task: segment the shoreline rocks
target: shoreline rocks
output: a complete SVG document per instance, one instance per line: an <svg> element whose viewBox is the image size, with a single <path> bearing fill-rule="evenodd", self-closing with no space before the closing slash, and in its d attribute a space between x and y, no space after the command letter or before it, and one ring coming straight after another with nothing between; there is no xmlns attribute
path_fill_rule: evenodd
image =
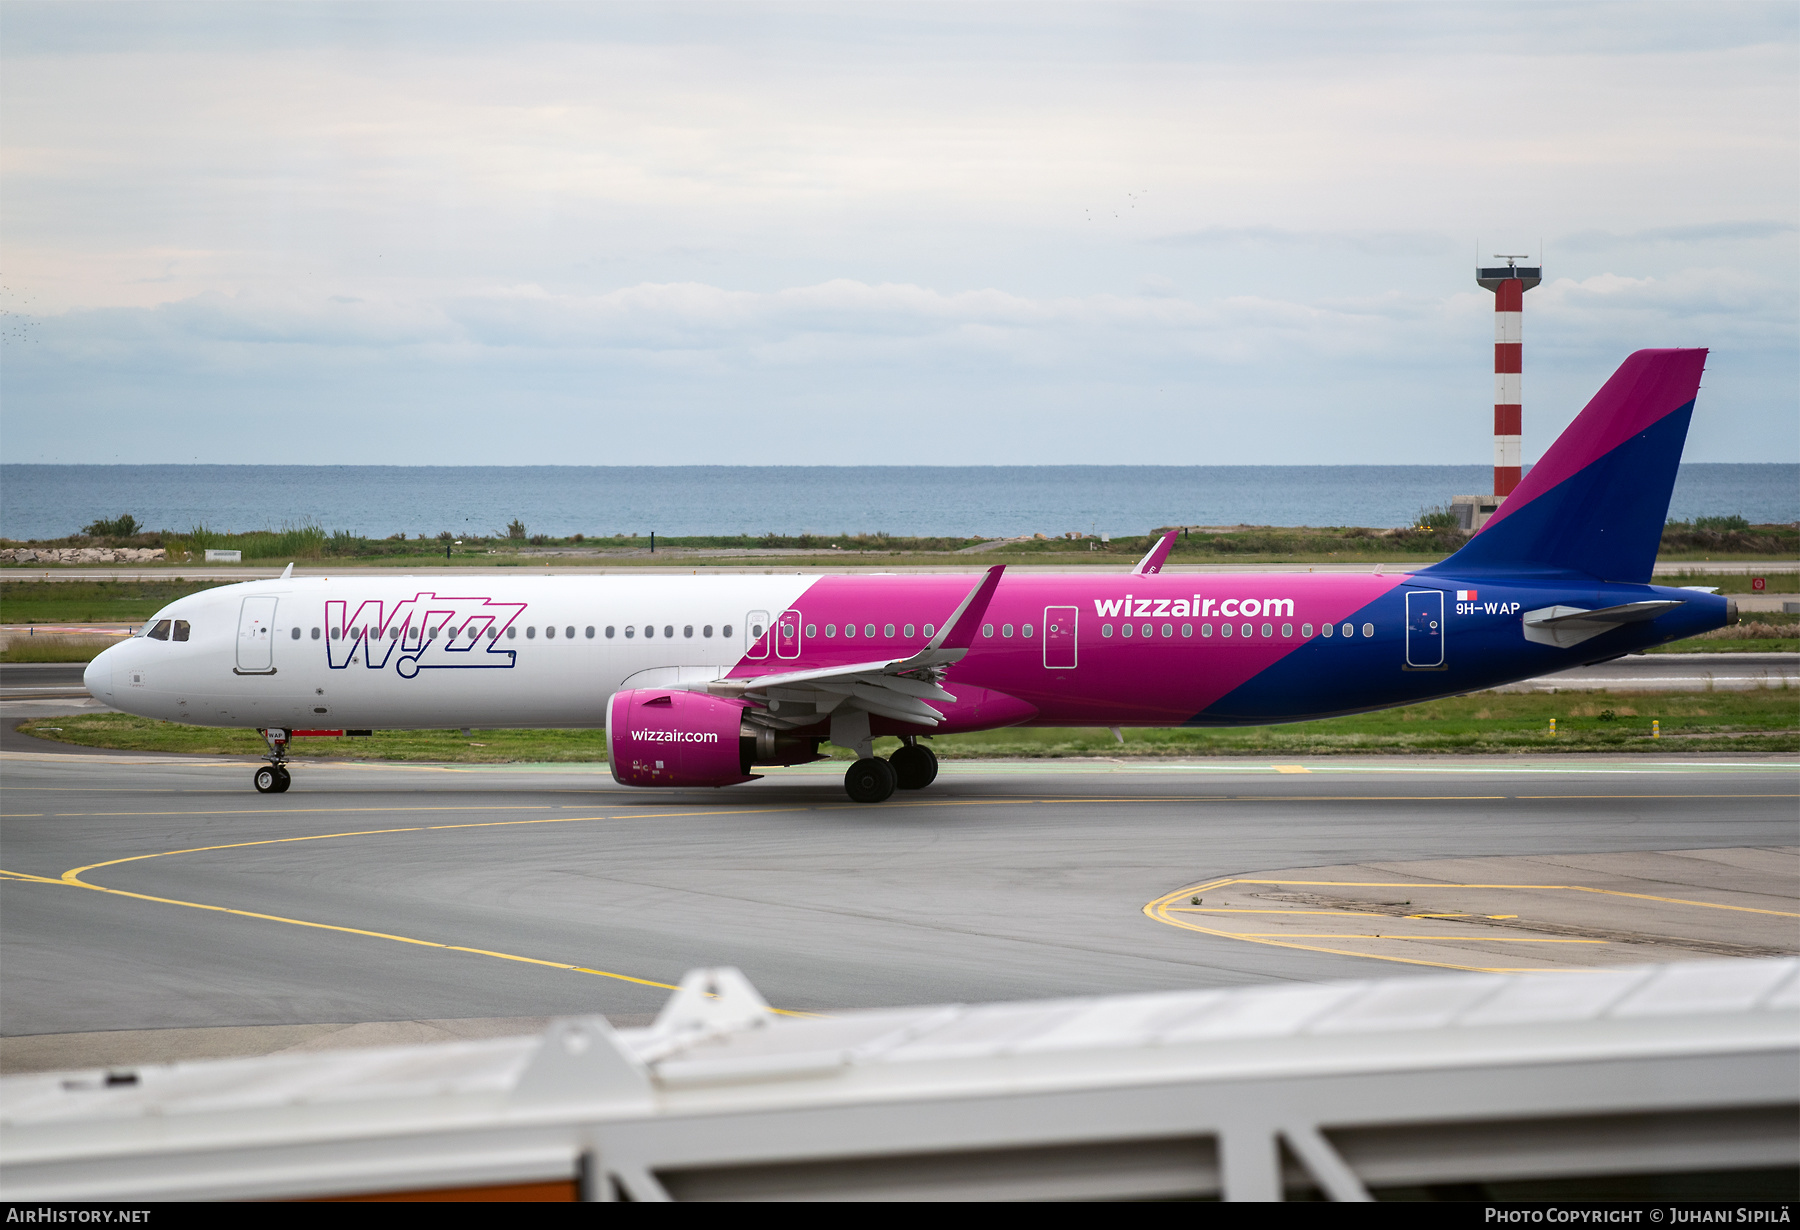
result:
<svg viewBox="0 0 1800 1230"><path fill-rule="evenodd" d="M71 548L27 548L0 549L0 561L24 564L47 564L141 563L167 560L166 548L115 548L93 547Z"/></svg>

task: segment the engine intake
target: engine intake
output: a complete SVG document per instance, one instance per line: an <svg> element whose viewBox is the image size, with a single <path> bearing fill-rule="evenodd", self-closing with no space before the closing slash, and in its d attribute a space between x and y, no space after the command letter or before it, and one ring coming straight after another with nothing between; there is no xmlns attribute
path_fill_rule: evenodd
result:
<svg viewBox="0 0 1800 1230"><path fill-rule="evenodd" d="M753 780L757 775L747 773L742 745L743 713L746 703L700 693L659 689L634 689L613 694L607 710L607 740L611 772L616 781L628 786L695 786L718 787Z"/></svg>

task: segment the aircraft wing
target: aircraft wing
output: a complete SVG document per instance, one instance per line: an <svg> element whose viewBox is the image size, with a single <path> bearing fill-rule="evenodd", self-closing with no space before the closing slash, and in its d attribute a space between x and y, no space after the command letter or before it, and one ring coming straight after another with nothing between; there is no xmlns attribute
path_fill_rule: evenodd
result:
<svg viewBox="0 0 1800 1230"><path fill-rule="evenodd" d="M1132 570L1132 575L1152 575L1160 573L1178 535L1178 531L1172 531L1162 536L1157 542Z"/></svg>
<svg viewBox="0 0 1800 1230"><path fill-rule="evenodd" d="M742 697L764 706L745 715L750 720L782 730L811 725L827 715L853 710L927 726L936 726L944 715L927 701L955 701L955 696L940 686L947 670L966 655L1006 566L1000 564L988 570L926 645L910 657L718 680L705 686L712 694Z"/></svg>

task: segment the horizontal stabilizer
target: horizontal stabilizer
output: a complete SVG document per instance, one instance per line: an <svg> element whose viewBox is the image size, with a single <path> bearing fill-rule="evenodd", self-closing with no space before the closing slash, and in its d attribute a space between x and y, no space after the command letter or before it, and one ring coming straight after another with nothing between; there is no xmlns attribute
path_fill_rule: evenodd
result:
<svg viewBox="0 0 1800 1230"><path fill-rule="evenodd" d="M1680 600L1647 600L1598 609L1589 609L1558 605L1525 612L1522 616L1524 635L1528 641L1560 647L1571 647L1624 624L1649 621L1685 603Z"/></svg>

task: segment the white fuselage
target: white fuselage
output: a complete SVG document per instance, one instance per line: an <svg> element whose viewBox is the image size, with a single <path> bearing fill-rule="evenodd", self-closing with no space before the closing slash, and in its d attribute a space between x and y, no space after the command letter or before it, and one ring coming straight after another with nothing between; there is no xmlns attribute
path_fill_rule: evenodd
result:
<svg viewBox="0 0 1800 1230"><path fill-rule="evenodd" d="M798 576L600 577L356 577L287 579L221 587L172 602L145 626L151 632L164 620L186 622L186 641L139 635L100 654L86 675L94 696L133 714L202 725L305 728L571 727L604 725L607 698L618 689L718 678L745 657L773 615L785 610L814 578Z"/></svg>

